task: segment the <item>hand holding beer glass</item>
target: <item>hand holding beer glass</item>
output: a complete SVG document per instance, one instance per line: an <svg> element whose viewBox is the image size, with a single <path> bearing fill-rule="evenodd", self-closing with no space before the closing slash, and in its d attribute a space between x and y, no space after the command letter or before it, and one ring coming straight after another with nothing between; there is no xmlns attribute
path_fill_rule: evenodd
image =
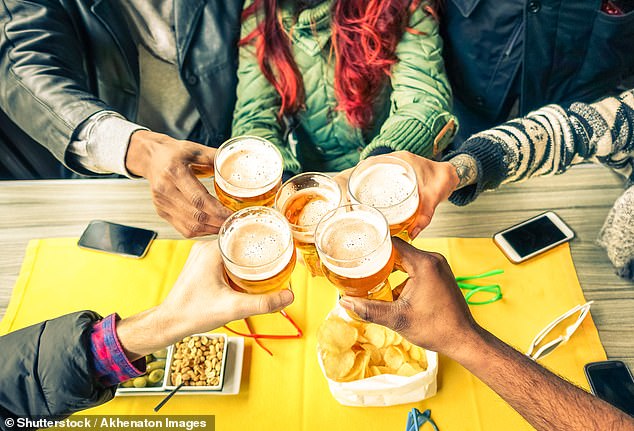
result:
<svg viewBox="0 0 634 431"><path fill-rule="evenodd" d="M379 210L388 220L391 235L400 237L406 241L410 241L408 231L416 219L417 210L419 206L419 197L416 173L408 163L396 157L386 155L371 157L360 162L353 170L348 181L348 192L352 201L371 206Z"/></svg>
<svg viewBox="0 0 634 431"><path fill-rule="evenodd" d="M295 239L296 248L301 252L305 264L313 276L323 275L315 246L315 230L318 222L327 212L339 206L342 202L342 193L338 184L330 176L319 173L305 173L293 177L283 184L276 197L275 206L288 220Z"/></svg>
<svg viewBox="0 0 634 431"><path fill-rule="evenodd" d="M214 160L214 187L219 201L226 207L234 211L253 206L272 206L277 192L280 187L283 170L283 158L278 149L270 142L262 138L250 136L240 136L229 140L222 144L216 152Z"/></svg>
<svg viewBox="0 0 634 431"><path fill-rule="evenodd" d="M325 276L339 289L342 295L388 301L394 300L388 278L394 266L394 255L388 222L381 212L367 205L355 204L348 204L335 209L324 216L317 226L315 234L315 242ZM352 318L359 319L359 317L350 312Z"/></svg>
<svg viewBox="0 0 634 431"><path fill-rule="evenodd" d="M234 290L254 294L259 294L288 287L290 278L295 265L296 256L292 233L286 219L276 211L267 207L256 206L243 209L230 216L221 227L218 236L219 245L229 283Z"/></svg>

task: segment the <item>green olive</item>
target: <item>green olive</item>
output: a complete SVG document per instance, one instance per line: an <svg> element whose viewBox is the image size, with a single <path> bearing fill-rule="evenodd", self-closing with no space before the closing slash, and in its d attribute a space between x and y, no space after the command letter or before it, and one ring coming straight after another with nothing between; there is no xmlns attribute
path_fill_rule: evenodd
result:
<svg viewBox="0 0 634 431"><path fill-rule="evenodd" d="M164 370L162 369L155 369L150 372L147 378L150 384L154 384L159 382L163 379L164 375Z"/></svg>
<svg viewBox="0 0 634 431"><path fill-rule="evenodd" d="M150 363L154 361L155 359L155 357L151 354L145 356L146 362L146 363Z"/></svg>
<svg viewBox="0 0 634 431"><path fill-rule="evenodd" d="M163 349L153 353L153 356L157 359L165 359L167 356L167 349Z"/></svg>
<svg viewBox="0 0 634 431"><path fill-rule="evenodd" d="M120 384L121 387L124 388L132 388L133 386L133 379L132 379L125 381Z"/></svg>
<svg viewBox="0 0 634 431"><path fill-rule="evenodd" d="M133 380L133 386L136 388L143 388L147 386L147 381L146 377L145 377L141 376L143 377L138 377Z"/></svg>
<svg viewBox="0 0 634 431"><path fill-rule="evenodd" d="M165 369L166 361L164 360L157 360L147 364L146 370L147 374L154 370L159 369Z"/></svg>

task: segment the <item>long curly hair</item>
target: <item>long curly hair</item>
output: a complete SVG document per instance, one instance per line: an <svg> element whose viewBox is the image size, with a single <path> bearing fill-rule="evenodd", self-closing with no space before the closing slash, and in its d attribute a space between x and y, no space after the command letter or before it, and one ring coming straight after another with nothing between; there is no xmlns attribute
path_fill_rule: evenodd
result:
<svg viewBox="0 0 634 431"><path fill-rule="evenodd" d="M407 27L411 13L421 5L421 0L334 0L332 7L332 45L335 61L335 93L339 109L345 112L347 120L355 127L371 128L374 118L374 103L389 79L391 67L397 62L395 50L405 31L418 33ZM302 77L291 53L291 41L280 20L277 0L256 0L243 13L243 20L256 13L264 18L257 26L255 30L240 41L241 45L255 43L256 56L262 73L280 95L281 101L279 116L295 114L302 109L305 101L305 92ZM425 5L425 10L436 18L439 4Z"/></svg>

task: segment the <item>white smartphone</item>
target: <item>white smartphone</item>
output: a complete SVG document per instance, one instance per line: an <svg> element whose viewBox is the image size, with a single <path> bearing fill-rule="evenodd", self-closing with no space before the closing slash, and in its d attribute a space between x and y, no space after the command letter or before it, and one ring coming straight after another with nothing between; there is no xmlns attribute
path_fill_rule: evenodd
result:
<svg viewBox="0 0 634 431"><path fill-rule="evenodd" d="M551 211L541 214L497 233L492 237L495 243L509 259L512 263L520 263L554 247L570 240L574 237L574 232L563 221L558 215Z"/></svg>

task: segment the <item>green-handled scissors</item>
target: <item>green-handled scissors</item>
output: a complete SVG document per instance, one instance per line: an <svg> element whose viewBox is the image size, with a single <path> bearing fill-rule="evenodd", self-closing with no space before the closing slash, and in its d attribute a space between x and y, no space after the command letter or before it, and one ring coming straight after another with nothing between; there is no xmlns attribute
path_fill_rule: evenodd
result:
<svg viewBox="0 0 634 431"><path fill-rule="evenodd" d="M464 282L466 281L490 277L504 273L504 271L500 269L496 269L472 276L460 276L455 278L458 286L462 289L469 290L464 297L468 305L484 305L499 301L503 297L500 284L479 285ZM486 292L493 295L491 298L480 301L472 301L471 297L480 292Z"/></svg>

